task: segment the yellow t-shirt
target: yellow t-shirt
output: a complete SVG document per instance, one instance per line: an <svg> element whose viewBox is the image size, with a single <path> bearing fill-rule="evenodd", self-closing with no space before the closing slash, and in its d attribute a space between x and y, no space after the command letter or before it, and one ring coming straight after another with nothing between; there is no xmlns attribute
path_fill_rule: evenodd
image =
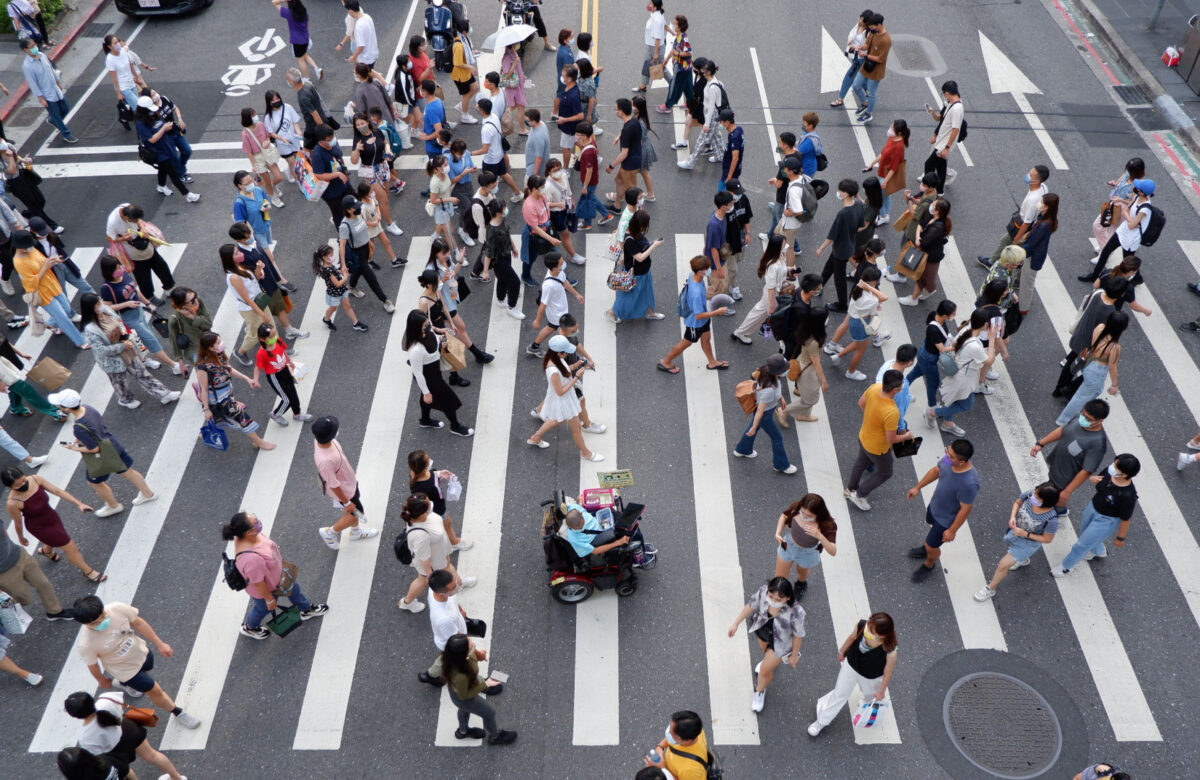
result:
<svg viewBox="0 0 1200 780"><path fill-rule="evenodd" d="M707 772L704 764L686 757L676 755L675 751L688 753L696 756L703 761L707 761L708 749L706 736L702 731L695 743L689 746L677 745L672 745L663 751L663 766L677 780L706 780Z"/></svg>
<svg viewBox="0 0 1200 780"><path fill-rule="evenodd" d="M49 270L42 278L40 286L37 279L38 272L41 264L46 258L41 252L35 249L14 252L14 266L21 278L23 287L27 293L38 292L41 304L45 305L63 292L61 287L53 271Z"/></svg>
<svg viewBox="0 0 1200 780"><path fill-rule="evenodd" d="M474 75L467 62L466 54L464 45L460 39L456 39L453 43L452 48L452 59L453 67L450 75L452 80L460 83L469 82Z"/></svg>
<svg viewBox="0 0 1200 780"><path fill-rule="evenodd" d="M859 434L859 440L865 450L873 455L883 455L890 447L885 432L897 430L899 422L899 411L895 401L882 395L882 385L878 383L870 386L862 396L864 400L863 419Z"/></svg>

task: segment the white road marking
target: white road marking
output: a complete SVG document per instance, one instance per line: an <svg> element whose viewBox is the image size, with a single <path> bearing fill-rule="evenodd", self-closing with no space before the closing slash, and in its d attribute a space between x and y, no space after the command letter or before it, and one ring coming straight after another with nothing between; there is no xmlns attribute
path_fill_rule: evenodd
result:
<svg viewBox="0 0 1200 780"><path fill-rule="evenodd" d="M839 91L841 82L847 63L841 48L827 30L822 26L822 45L821 68L822 91ZM843 109L850 125L861 154L865 161L870 161L876 156L865 126L856 121L857 102L852 89L846 93ZM825 88L832 83L831 90Z"/></svg>
<svg viewBox="0 0 1200 780"><path fill-rule="evenodd" d="M768 134L768 148L772 150L772 158L778 163L779 155L777 151L777 136L772 113L769 105L764 82L756 49L750 46L750 54L760 98L763 108L765 128Z"/></svg>
<svg viewBox="0 0 1200 780"><path fill-rule="evenodd" d="M1069 167L1049 133L1027 99L1026 94L1042 94L1041 90L980 30L978 32L980 45L989 77L992 94L1010 93L1028 123L1056 169L1066 171Z"/></svg>
<svg viewBox="0 0 1200 780"><path fill-rule="evenodd" d="M47 164L38 166L38 174L48 179L107 177L116 176L150 176L152 170L135 160L106 160ZM193 157L188 163L189 175L230 174L247 168L249 163L246 158L203 158ZM398 158L395 167L401 170L416 170L424 173L426 159L423 154L407 154ZM523 154L509 155L512 168L524 168L525 159ZM346 164L347 170L358 171L358 166L350 162L347 154Z"/></svg>

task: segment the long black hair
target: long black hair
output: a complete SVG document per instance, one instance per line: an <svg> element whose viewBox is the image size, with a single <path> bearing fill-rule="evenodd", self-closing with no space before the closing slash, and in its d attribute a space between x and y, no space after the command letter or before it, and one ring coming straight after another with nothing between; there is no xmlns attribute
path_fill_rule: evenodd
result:
<svg viewBox="0 0 1200 780"><path fill-rule="evenodd" d="M309 19L308 11L301 0L287 0L287 4L290 11L295 22L300 23L304 23Z"/></svg>
<svg viewBox="0 0 1200 780"><path fill-rule="evenodd" d="M774 232L769 238L759 263L757 271L757 276L762 279L770 265L779 260L782 254L783 248L784 237Z"/></svg>
<svg viewBox="0 0 1200 780"><path fill-rule="evenodd" d="M963 328L958 335L954 348L956 352L962 349L966 342L973 337L973 332L985 327L990 319L990 313L981 307L973 311L970 319L969 326Z"/></svg>
<svg viewBox="0 0 1200 780"><path fill-rule="evenodd" d="M810 308L808 316L803 318L796 329L796 342L801 345L805 344L809 338L815 339L820 344L824 343L827 338L826 326L828 315L828 309L822 306L815 306Z"/></svg>
<svg viewBox="0 0 1200 780"><path fill-rule="evenodd" d="M99 324L96 308L101 299L94 293L84 293L80 299L80 308L81 320L79 324L81 330L89 324Z"/></svg>
<svg viewBox="0 0 1200 780"><path fill-rule="evenodd" d="M448 683L452 673L456 672L465 675L472 686L476 684L478 680L476 671L472 670L469 664L470 652L470 639L464 634L455 634L446 641L442 656L443 680Z"/></svg>
<svg viewBox="0 0 1200 780"><path fill-rule="evenodd" d="M415 309L409 312L406 320L404 334L402 340L402 348L406 350L415 344L424 342L424 329L429 320L427 315L419 310Z"/></svg>

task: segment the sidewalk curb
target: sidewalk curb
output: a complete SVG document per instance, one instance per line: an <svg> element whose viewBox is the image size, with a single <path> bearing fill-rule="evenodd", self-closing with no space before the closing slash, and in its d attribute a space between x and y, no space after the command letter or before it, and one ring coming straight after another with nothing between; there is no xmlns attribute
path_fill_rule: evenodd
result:
<svg viewBox="0 0 1200 780"><path fill-rule="evenodd" d="M48 55L52 62L57 62L69 49L81 33L84 27L91 23L108 4L108 0L95 0L93 5L60 40L57 46ZM20 86L15 89L12 94L0 107L0 120L7 121L29 92L28 83L22 79Z"/></svg>

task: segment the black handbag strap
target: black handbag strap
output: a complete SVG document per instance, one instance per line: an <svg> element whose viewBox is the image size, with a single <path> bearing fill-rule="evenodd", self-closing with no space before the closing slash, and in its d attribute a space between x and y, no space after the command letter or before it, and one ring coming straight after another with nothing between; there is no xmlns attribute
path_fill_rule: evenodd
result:
<svg viewBox="0 0 1200 780"><path fill-rule="evenodd" d="M701 764L707 770L710 765L709 762L694 754L679 750L674 746L668 745L666 749L675 755L687 758Z"/></svg>

